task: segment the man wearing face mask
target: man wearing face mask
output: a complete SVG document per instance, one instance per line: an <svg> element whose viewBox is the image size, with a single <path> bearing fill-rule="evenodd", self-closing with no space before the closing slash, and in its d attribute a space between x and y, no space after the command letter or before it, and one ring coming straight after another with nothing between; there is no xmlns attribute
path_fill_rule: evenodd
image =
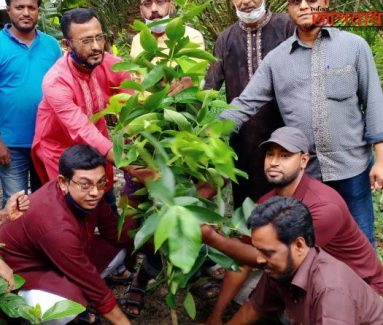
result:
<svg viewBox="0 0 383 325"><path fill-rule="evenodd" d="M130 78L129 74L124 72L113 72L110 67L121 60L120 59L104 51L105 37L99 20L91 10L82 8L68 11L62 16L61 27L64 36L63 45L67 48L67 52L48 72L43 82L43 99L40 104L37 116L35 136L32 151L34 163L40 179L44 183L56 178L58 174L58 164L59 158L65 149L77 143L92 144L108 161L106 171L109 182L107 190L111 189L113 185L113 174L112 165L114 161L113 145L108 136L106 121L102 118L93 123L89 120L94 114L104 109L110 97L117 92L113 87L118 87L123 80ZM110 191L107 195L107 199L113 207L114 197Z"/></svg>
<svg viewBox="0 0 383 325"><path fill-rule="evenodd" d="M207 76L205 88L218 90L225 82L227 102L230 102L242 92L263 59L269 52L293 34L294 26L287 14L278 14L270 12L266 7L266 0L232 0L239 20L223 31L217 39L214 50L214 55L220 59L210 65ZM270 189L263 172L263 160L262 153L257 149L259 144L270 136L271 132L283 125L281 118L276 105L270 103L257 117L252 119L242 127L238 135L234 136L231 143L238 156L237 167L248 172L249 180L242 179L239 184L233 184L234 206L240 206L246 197L250 197L255 201Z"/></svg>
<svg viewBox="0 0 383 325"><path fill-rule="evenodd" d="M174 5L172 0L140 0L140 9L141 15L145 21L146 24L149 24L155 21L162 19L167 19L171 17L174 13ZM152 33L156 38L160 47L167 48L165 41L167 40L165 32L166 23L162 24L151 27ZM185 33L189 38L191 42L198 44L201 49L205 49L204 40L202 34L198 31L186 25L186 29ZM133 39L131 47L131 51L130 55L134 58L138 56L143 50L143 49L140 43L140 38L138 33Z"/></svg>

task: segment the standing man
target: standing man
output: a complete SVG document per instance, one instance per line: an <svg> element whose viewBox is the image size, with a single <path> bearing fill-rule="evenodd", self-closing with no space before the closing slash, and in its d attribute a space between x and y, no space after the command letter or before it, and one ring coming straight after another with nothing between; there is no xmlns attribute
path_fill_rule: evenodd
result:
<svg viewBox="0 0 383 325"><path fill-rule="evenodd" d="M321 179L340 193L345 200L353 216L370 241L374 246L374 218L372 202L371 189L381 189L383 182L383 94L371 51L365 40L356 35L333 28L313 24L312 11L328 9L329 0L288 0L289 14L297 26L296 33L268 54L242 94L231 103L239 110L224 111L221 117L225 119L232 119L239 127L253 115L257 113L265 103L276 100L285 125L299 128L304 132L310 143L309 151L312 158L308 167L308 173ZM375 148L376 163L372 164L371 145Z"/></svg>
<svg viewBox="0 0 383 325"><path fill-rule="evenodd" d="M0 241L6 244L2 251L5 262L16 272L25 278L26 282L19 294L24 297L28 304L34 306L39 303L43 313L60 300L71 299L85 306L90 304L112 324L123 325L131 324L118 305L115 297L102 278L112 272L133 249L133 242L127 232L132 229L132 223L127 219L119 238L118 231L118 218L103 198L104 192L108 181L105 174L106 159L98 151L87 145L76 145L64 151L59 162L59 176L42 187L31 195L29 209L21 218L0 227ZM71 320L67 318L54 324L66 324ZM95 234L96 226L99 234Z"/></svg>
<svg viewBox="0 0 383 325"><path fill-rule="evenodd" d="M149 24L157 20L166 19L170 18L174 14L175 8L172 0L140 0L140 10L142 18L144 19L146 24ZM166 42L167 38L165 33L166 23L151 27L151 32L156 38L158 42L159 47L167 48ZM186 25L185 35L188 36L191 42L198 44L201 49L205 49L204 40L202 34L198 31ZM130 55L135 59L143 50L143 49L140 43L140 38L139 34L134 36L132 43Z"/></svg>
<svg viewBox="0 0 383 325"><path fill-rule="evenodd" d="M287 14L278 14L270 12L266 7L266 0L232 0L239 20L226 29L219 35L214 47L214 54L219 60L210 65L206 79L205 88L219 90L224 82L226 87L226 97L228 102L239 96L244 89L266 55L273 49L292 35L295 27ZM233 184L234 206L240 206L246 197L250 197L255 201L270 189L263 172L263 159L262 154L258 148L259 143L267 139L272 131L283 125L277 106L273 104L269 104L256 116L243 125L238 135L232 138L231 144L238 156L237 167L247 172L249 177L248 181L242 178L239 184Z"/></svg>
<svg viewBox="0 0 383 325"><path fill-rule="evenodd" d="M113 87L118 87L123 80L130 78L129 74L124 72L113 72L111 68L113 64L118 63L120 59L104 51L105 37L100 22L92 10L80 8L67 11L62 17L61 28L64 38L63 43L67 48L67 52L52 68L47 74L43 83L43 99L39 107L36 124L36 132L32 150L34 163L39 176L43 183L56 178L58 174L58 164L59 158L65 149L77 143L89 144L96 148L109 162L107 166L108 190L113 187L113 174L112 163L114 162L113 145L109 138L105 119L101 118L94 123L89 120L94 114L104 109L110 97L117 92Z"/></svg>
<svg viewBox="0 0 383 325"><path fill-rule="evenodd" d="M292 324L312 325L321 324L374 325L383 324L383 301L371 288L346 265L333 257L315 245L315 238L312 220L310 213L304 205L296 199L283 197L275 197L255 208L248 221L248 227L252 230L251 241L258 253L257 262L264 271L260 281L250 297L250 301L241 308L227 325L242 325L253 324L264 315L277 315L284 312L286 316Z"/></svg>
<svg viewBox="0 0 383 325"><path fill-rule="evenodd" d="M38 18L41 0L6 0L6 7L11 23L5 26L0 33L0 158L0 178L3 190L2 206L4 206L8 198L13 193L21 190L28 191L28 175L30 175L31 191L36 190L40 184L34 170L31 158L31 148L34 134L37 109L42 97L41 85L44 75L61 55L61 51L57 42L53 37L41 32L35 28Z"/></svg>

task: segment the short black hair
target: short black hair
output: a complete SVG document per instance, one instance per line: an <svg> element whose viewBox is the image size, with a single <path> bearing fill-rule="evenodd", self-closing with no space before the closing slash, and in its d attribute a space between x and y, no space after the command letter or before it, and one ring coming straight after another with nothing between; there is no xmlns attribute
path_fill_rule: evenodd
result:
<svg viewBox="0 0 383 325"><path fill-rule="evenodd" d="M99 20L98 16L91 9L85 8L75 8L65 12L61 19L61 30L65 39L69 39L69 32L71 23L81 24L85 23L89 21L93 18L95 18Z"/></svg>
<svg viewBox="0 0 383 325"><path fill-rule="evenodd" d="M288 246L298 237L302 237L305 239L307 246L312 247L315 245L315 237L312 217L310 212L306 206L295 198L276 196L271 198L262 204L258 205L252 212L247 222L248 228L252 230L271 224L277 232L278 240Z"/></svg>
<svg viewBox="0 0 383 325"><path fill-rule="evenodd" d="M65 150L61 156L59 162L59 174L63 176L68 180L72 178L75 170L90 170L101 166L105 167L107 162L106 158L99 153L96 149L88 145L82 144L77 144Z"/></svg>
<svg viewBox="0 0 383 325"><path fill-rule="evenodd" d="M38 7L40 7L42 2L42 0L37 0ZM5 0L7 6L9 6L11 2L11 0Z"/></svg>

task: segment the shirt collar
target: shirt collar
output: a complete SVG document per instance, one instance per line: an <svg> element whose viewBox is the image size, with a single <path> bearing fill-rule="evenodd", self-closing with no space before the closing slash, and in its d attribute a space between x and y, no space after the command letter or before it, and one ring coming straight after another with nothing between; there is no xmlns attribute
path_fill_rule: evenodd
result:
<svg viewBox="0 0 383 325"><path fill-rule="evenodd" d="M296 272L291 282L291 284L304 290L305 291L307 291L308 285L310 281L311 274L311 270L313 263L320 251L320 248L317 246L310 248L309 252Z"/></svg>
<svg viewBox="0 0 383 325"><path fill-rule="evenodd" d="M27 46L26 44L22 42L17 38L10 32L11 24L6 24L3 29L4 33L10 38L14 40L16 42L21 45ZM37 42L40 37L41 32L35 28L36 37L35 38L31 44L30 48Z"/></svg>
<svg viewBox="0 0 383 325"><path fill-rule="evenodd" d="M294 34L291 36L290 41L291 43L290 54L294 52L298 47L309 48L309 47L301 42L298 37L297 32L297 28L295 28ZM318 37L323 37L330 38L330 40L333 36L333 32L334 34L333 28L329 27L322 27Z"/></svg>

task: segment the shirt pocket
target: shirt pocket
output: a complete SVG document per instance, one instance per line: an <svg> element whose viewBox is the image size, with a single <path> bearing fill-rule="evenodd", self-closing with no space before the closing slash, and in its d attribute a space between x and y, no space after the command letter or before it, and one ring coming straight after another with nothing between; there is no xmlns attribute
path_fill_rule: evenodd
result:
<svg viewBox="0 0 383 325"><path fill-rule="evenodd" d="M358 87L358 79L356 71L354 65L346 65L339 68L331 68L326 69L325 76L326 82L325 86L326 90L326 98L337 101L343 101L355 95L356 95Z"/></svg>

